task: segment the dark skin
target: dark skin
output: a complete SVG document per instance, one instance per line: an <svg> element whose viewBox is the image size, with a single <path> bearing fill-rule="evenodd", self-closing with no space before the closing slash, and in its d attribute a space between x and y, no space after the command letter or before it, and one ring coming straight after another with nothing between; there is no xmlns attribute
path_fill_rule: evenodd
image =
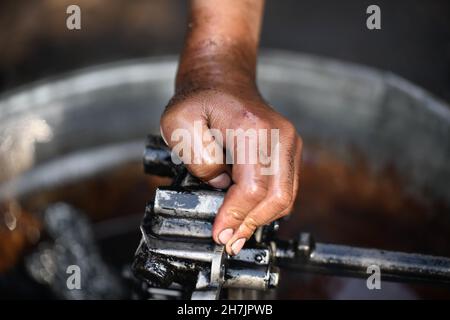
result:
<svg viewBox="0 0 450 320"><path fill-rule="evenodd" d="M302 148L302 141L292 123L278 113L264 101L259 92L256 83L256 64L258 44L264 4L263 0L192 0L190 4L190 19L189 28L177 73L175 94L161 118L161 132L170 148L177 144L171 140L173 131L179 128L187 129L195 135L194 121L201 121L204 130L217 129L225 136L226 129L279 129L280 142L278 170L269 176L261 174L261 164L234 164L230 167L225 164L217 163L208 158L208 153L204 152L201 164L186 164L188 170L194 175L216 188L228 188L224 201L216 217L213 228L213 238L219 244L226 245L226 251L230 254L237 254L258 227L269 223L286 215L292 210L299 186L300 164ZM193 148L201 149L208 145L205 141L203 145L194 145Z"/></svg>

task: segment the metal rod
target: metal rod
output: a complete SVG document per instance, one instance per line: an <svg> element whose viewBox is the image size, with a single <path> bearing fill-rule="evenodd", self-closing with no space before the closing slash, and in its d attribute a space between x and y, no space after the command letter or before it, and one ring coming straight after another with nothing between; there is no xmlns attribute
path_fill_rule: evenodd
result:
<svg viewBox="0 0 450 320"><path fill-rule="evenodd" d="M314 243L308 235L302 234L299 241L279 246L276 252L278 266L305 272L322 273L333 275L344 275L354 277L362 277L367 278L371 273L367 270L369 266L375 265L379 267L382 279L394 281L407 281L436 282L450 284L450 258L390 251L375 249L370 249L339 245L319 243Z"/></svg>

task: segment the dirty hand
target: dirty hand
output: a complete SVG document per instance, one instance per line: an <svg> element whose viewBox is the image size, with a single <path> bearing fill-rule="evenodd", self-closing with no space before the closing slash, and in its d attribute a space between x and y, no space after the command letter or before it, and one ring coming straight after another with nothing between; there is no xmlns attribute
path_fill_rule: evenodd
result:
<svg viewBox="0 0 450 320"><path fill-rule="evenodd" d="M182 158L188 169L192 174L216 188L225 188L230 185L214 223L213 237L219 244L225 244L228 254L237 254L256 228L288 214L292 209L299 183L299 169L302 144L292 124L264 103L257 93L252 91L238 92L224 88L210 88L198 90L175 98L163 115L161 122L161 131L169 146L174 149L181 142L176 132L188 132L192 142L198 137L197 144L191 142L191 155L186 154L190 151L183 150ZM278 162L274 154L267 154L270 164L266 166L256 157L256 161L249 161L249 155L253 152L252 147L260 148L261 143L259 139L253 146L247 137L244 149L238 150L239 128L246 132L249 128L261 133L260 129L266 129L269 147L256 150L255 155L270 152L278 152ZM227 131L237 133L234 137L234 153L231 170L225 163L225 156L217 157L213 150L221 150L231 147L225 144L226 140L219 141L218 136L227 137ZM277 142L269 140L271 129L279 129L279 150L270 147ZM243 152L243 161L239 161L239 152ZM215 133L211 140L215 128L220 134ZM213 144L218 146L207 148Z"/></svg>
<svg viewBox="0 0 450 320"><path fill-rule="evenodd" d="M213 230L213 238L217 243L225 245L228 254L237 254L256 229L289 213L292 208L298 191L302 142L293 125L269 106L261 97L256 86L256 54L263 1L244 1L192 0L191 4L190 27L178 70L175 94L161 117L161 134L168 145L181 159L192 174L216 188L228 188L222 205L215 219ZM250 138L253 129L255 139ZM272 136L273 128L278 135Z"/></svg>

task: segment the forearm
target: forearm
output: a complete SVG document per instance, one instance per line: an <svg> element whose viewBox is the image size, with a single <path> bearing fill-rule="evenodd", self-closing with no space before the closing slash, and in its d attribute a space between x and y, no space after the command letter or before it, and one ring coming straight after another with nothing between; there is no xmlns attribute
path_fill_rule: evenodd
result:
<svg viewBox="0 0 450 320"><path fill-rule="evenodd" d="M265 225L289 213L293 208L299 184L302 143L292 123L277 112L262 99L256 87L256 60L263 9L263 0L191 0L190 26L180 60L176 86L176 93L167 106L161 118L161 132L168 145L193 175L213 187L227 190L224 200L215 218L212 233L217 244L225 245L228 254L238 254L244 244L259 226ZM270 133L265 143L247 143L249 128L256 131L260 140L262 134ZM180 150L179 129L189 133L185 144L184 136ZM227 155L232 155L231 171ZM246 157L242 162L239 153ZM238 144L245 139L244 146Z"/></svg>
<svg viewBox="0 0 450 320"><path fill-rule="evenodd" d="M191 0L189 22L189 29L186 37L185 44L180 60L176 84L176 92L187 91L200 87L204 88L220 86L255 86L256 61L260 29L262 20L264 0Z"/></svg>

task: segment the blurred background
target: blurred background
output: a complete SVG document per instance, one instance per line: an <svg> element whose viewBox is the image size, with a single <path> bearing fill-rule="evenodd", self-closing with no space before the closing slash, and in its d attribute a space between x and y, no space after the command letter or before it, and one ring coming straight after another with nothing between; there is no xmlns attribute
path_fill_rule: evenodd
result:
<svg viewBox="0 0 450 320"><path fill-rule="evenodd" d="M71 1L61 0L23 1L3 0L0 4L0 91L52 75L83 67L116 60L165 54L178 54L182 44L187 17L187 1L167 0L139 0L131 1L121 0ZM260 47L299 51L363 64L394 72L419 85L441 98L450 101L450 3L445 0L424 1L420 0L381 0L375 1L357 0L333 1L329 0L275 1L267 0ZM65 27L66 9L69 4L78 4L82 9L82 31L70 31ZM371 4L380 5L382 13L382 30L369 31L365 26L367 16L366 9Z"/></svg>
<svg viewBox="0 0 450 320"><path fill-rule="evenodd" d="M25 175L19 186L29 193L0 200L0 298L129 298L129 266L140 237L138 228L145 204L151 198L156 186L170 183L167 179L145 177L142 172L141 155L145 133L157 133L159 115L171 93L175 64L173 59L155 60L156 67L142 63L126 72L119 67L109 74L95 66L131 59L177 55L182 47L187 19L187 0L55 0L25 1L1 0L0 6L0 111L0 194L10 186L3 182ZM355 0L336 1L328 0L267 0L260 49L279 49L295 53L265 58L263 62L261 85L269 100L296 124L306 141L301 200L290 222L282 225L282 236L293 237L301 230L312 232L320 241L450 256L450 198L449 194L450 120L447 105L450 101L450 2L446 0L381 0L377 1ZM286 273L282 277L278 298L350 298L387 299L450 298L448 287L386 283L380 292L368 292L364 280ZM87 251L76 251L97 287L83 296L73 296L59 286L65 282L57 277L59 266L73 249L69 243L77 243ZM66 7L76 3L81 9L81 30L71 31L66 28ZM366 28L366 7L376 3L381 9L381 30L371 31ZM87 67L94 67L85 78L75 72L74 80L45 86L69 73ZM78 216L86 216L94 223L92 235L85 224ZM26 92L36 81L42 84L41 90ZM299 82L287 84L282 81L286 74ZM78 226L83 238L79 237L69 225ZM376 69L358 69L354 63ZM112 73L123 77L110 82ZM121 293L115 296L104 294L115 290ZM410 81L397 80L392 73ZM94 81L107 80L104 86ZM101 160L102 165L88 165Z"/></svg>

